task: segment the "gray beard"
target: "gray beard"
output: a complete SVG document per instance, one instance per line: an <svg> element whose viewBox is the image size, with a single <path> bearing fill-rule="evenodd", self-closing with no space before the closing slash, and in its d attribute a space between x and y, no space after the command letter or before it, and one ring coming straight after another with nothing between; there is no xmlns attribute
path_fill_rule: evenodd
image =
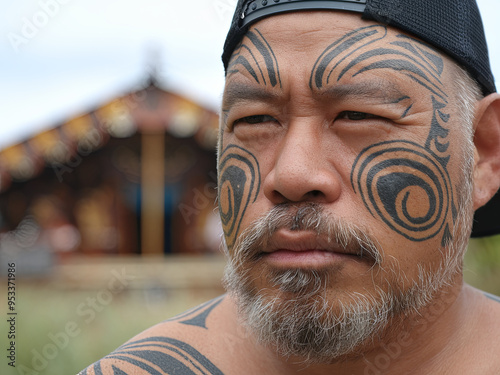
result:
<svg viewBox="0 0 500 375"><path fill-rule="evenodd" d="M439 291L448 284L461 268L461 252L455 248L467 242L468 234L444 251L443 260L438 270L428 270L419 265L419 277L410 283L394 265L380 271L392 275L392 282L386 281L385 292L381 287L372 293L343 292L338 297L330 286L331 270L314 271L301 269L275 270L263 276L268 282L268 289L263 291L257 289L249 271L258 265L256 254L278 228L288 227L294 230L315 230L319 233L327 233L330 239L343 246L356 247L373 259L374 265L381 266L383 253L365 231L324 216L319 206L310 203L291 214L290 207L276 207L246 230L235 245L225 270L224 283L228 291L237 301L241 320L260 343L274 349L281 357L299 357L304 364L329 363L351 357L377 337L382 337L393 320L419 311L430 303Z"/></svg>
<svg viewBox="0 0 500 375"><path fill-rule="evenodd" d="M353 352L361 344L381 331L388 323L391 300L382 294L376 299L360 295L353 296L349 304L338 300L333 306L325 294L325 279L318 274L314 275L298 270L284 272L276 278L287 279L280 284L278 293L270 297L265 297L256 291L246 290L233 291L238 295L239 310L244 323L256 337L261 344L272 347L283 357L301 357L304 363L326 363ZM310 280L314 286L308 285L310 292L295 294L282 291L296 289L298 285L303 284L305 280Z"/></svg>

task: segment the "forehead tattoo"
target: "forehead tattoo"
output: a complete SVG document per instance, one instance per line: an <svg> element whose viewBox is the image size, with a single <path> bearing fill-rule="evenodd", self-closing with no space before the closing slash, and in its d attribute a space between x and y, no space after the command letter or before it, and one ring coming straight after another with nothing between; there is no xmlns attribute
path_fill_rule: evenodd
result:
<svg viewBox="0 0 500 375"><path fill-rule="evenodd" d="M390 69L401 73L420 84L442 100L447 102L447 96L442 87L440 77L443 72L444 66L442 58L425 44L401 34L391 37L387 36L387 27L376 25L357 29L347 34L326 48L314 65L310 80L310 87L322 88L332 82L338 82L346 75L354 77L368 71L383 69ZM383 41L387 45L371 48L371 44L378 41Z"/></svg>
<svg viewBox="0 0 500 375"><path fill-rule="evenodd" d="M281 79L277 59L271 46L258 29L254 28L248 32L233 54L228 67L228 76L235 73L239 72L239 69L245 69L253 78L256 82L265 86L269 83L273 87L277 86L282 87ZM258 62L263 60L263 64Z"/></svg>
<svg viewBox="0 0 500 375"><path fill-rule="evenodd" d="M389 33L385 26L375 25L357 29L346 34L326 47L317 59L311 71L309 82L310 89L319 93L334 90L338 87L351 87L351 94L358 90L352 80L369 72L386 72L392 76L398 73L426 90L432 111L427 138L420 144L404 139L390 140L370 145L361 151L354 161L351 172L351 186L361 198L366 208L372 215L382 220L394 231L412 241L423 241L441 235L441 246L446 246L452 239L452 230L457 214L453 188L447 167L450 159L450 145L448 124L450 117L446 110L449 97L442 81L442 76L445 69L444 60L438 52L424 43L402 34ZM248 33L232 56L228 71L228 76L245 69L259 85L281 86L278 62L271 46L257 28ZM414 101L410 93L402 93L389 101L396 103L404 102L406 106L402 118L411 113ZM255 175L249 175L249 181L255 181ZM226 182L233 179L227 177ZM233 186L238 181L232 181Z"/></svg>

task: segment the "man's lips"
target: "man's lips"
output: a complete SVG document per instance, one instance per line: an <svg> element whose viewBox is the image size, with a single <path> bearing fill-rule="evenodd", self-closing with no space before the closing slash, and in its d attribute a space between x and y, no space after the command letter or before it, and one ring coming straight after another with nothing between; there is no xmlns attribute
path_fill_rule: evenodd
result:
<svg viewBox="0 0 500 375"><path fill-rule="evenodd" d="M275 251L263 256L266 260L266 261L276 266L291 268L315 268L328 266L338 262L347 260L347 258L354 258L350 255L342 254L324 250L307 250L301 251L279 250Z"/></svg>
<svg viewBox="0 0 500 375"><path fill-rule="evenodd" d="M311 231L292 231L285 229L280 229L274 234L269 242L267 248L262 252L267 253L271 253L279 251L287 251L299 253L301 252L320 251L349 255L361 256L361 249L348 249L333 241L328 241L328 239L318 235Z"/></svg>
<svg viewBox="0 0 500 375"><path fill-rule="evenodd" d="M334 263L349 260L361 261L361 253L361 249L351 247L347 249L335 242L329 241L313 232L309 231L298 231L280 230L275 233L267 246L260 255L273 265L285 267L318 267L330 265Z"/></svg>

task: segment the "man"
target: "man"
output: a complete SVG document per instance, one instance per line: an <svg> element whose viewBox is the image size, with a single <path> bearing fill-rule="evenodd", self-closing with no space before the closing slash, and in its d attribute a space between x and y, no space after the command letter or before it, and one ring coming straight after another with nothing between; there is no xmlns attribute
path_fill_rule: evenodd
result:
<svg viewBox="0 0 500 375"><path fill-rule="evenodd" d="M500 186L500 96L495 93L480 17L474 0L349 0L341 1L239 1L223 55L226 72L218 154L219 176L219 202L228 262L225 278L228 294L145 331L82 373L95 374L500 374L500 301L462 283L462 259L471 231L474 211L488 202ZM478 233L492 223L478 221Z"/></svg>

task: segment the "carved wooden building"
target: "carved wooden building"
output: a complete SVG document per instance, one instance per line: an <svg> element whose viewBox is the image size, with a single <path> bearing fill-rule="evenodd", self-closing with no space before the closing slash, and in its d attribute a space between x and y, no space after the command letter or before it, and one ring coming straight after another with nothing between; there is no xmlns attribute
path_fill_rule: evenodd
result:
<svg viewBox="0 0 500 375"><path fill-rule="evenodd" d="M216 162L215 151L218 123L218 115L184 97L162 89L152 81L146 88L122 96L40 133L23 142L0 150L0 250L45 248L58 254L127 254L203 253L217 251L220 238L220 227L215 210L216 182Z"/></svg>

